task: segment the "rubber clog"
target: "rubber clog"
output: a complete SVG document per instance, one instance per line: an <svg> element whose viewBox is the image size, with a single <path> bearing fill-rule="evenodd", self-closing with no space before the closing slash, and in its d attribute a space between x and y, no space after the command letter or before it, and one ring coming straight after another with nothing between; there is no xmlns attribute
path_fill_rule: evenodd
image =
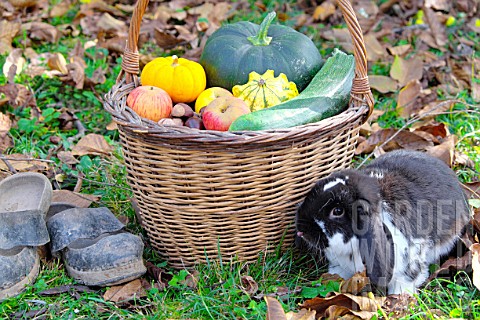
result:
<svg viewBox="0 0 480 320"><path fill-rule="evenodd" d="M21 293L27 285L33 283L38 275L40 262L37 248L49 242L49 235L45 221L47 211L50 206L53 192L50 182L44 175L36 173L18 173L0 181L0 301Z"/></svg>
<svg viewBox="0 0 480 320"><path fill-rule="evenodd" d="M113 214L108 208L67 208L61 211L61 204L53 204L48 216L47 227L50 235L52 255L60 255L70 276L80 283L91 286L109 286L126 282L142 276L146 271L142 258L144 245L141 238L123 230L124 226Z"/></svg>

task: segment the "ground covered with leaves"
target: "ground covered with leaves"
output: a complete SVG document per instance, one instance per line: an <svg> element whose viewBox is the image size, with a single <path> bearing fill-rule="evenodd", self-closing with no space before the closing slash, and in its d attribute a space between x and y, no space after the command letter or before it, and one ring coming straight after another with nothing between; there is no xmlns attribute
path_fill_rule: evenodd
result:
<svg viewBox="0 0 480 320"><path fill-rule="evenodd" d="M266 253L254 264L215 262L199 266L194 271L174 270L151 249L145 236L148 273L143 278L121 286L106 289L85 287L74 283L66 274L61 262L45 252L38 280L20 296L0 303L0 318L80 318L265 319L308 319L343 316L349 319L392 318L480 318L479 263L480 198L479 194L480 148L480 3L474 0L376 1L359 0L353 4L364 34L369 64L369 79L376 101L375 112L363 127L353 166L360 166L377 156L394 149L411 149L425 151L443 160L455 170L467 193L474 213L471 233L464 239L465 253L447 260L442 266L432 266L432 275L427 284L415 295L376 297L369 293L368 282L362 274L345 280L324 273L324 263L294 251ZM116 82L134 7L130 1L116 0L0 0L0 179L17 172L34 171L46 174L54 184L54 200L68 201L82 207L107 205L134 233L143 234L137 219L131 190L127 183L116 126L102 107L102 97ZM335 47L351 53L352 44L342 16L334 1L218 1L175 0L151 2L143 20L139 43L141 67L155 57L176 54L197 61L208 37L223 24L244 20L259 23L268 12L276 10L279 24L291 26L312 38L322 55L327 57Z"/></svg>

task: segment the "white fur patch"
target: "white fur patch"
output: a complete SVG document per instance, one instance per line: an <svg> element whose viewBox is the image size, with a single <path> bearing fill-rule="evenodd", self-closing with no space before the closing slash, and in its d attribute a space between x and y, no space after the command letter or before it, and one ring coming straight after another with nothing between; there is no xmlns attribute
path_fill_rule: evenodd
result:
<svg viewBox="0 0 480 320"><path fill-rule="evenodd" d="M326 235L326 231L325 224L323 221L315 219L316 220L314 220L317 224L322 230Z"/></svg>
<svg viewBox="0 0 480 320"><path fill-rule="evenodd" d="M382 179L384 176L383 172L381 171L373 171L370 173L370 177L376 178L378 179Z"/></svg>
<svg viewBox="0 0 480 320"><path fill-rule="evenodd" d="M344 237L341 233L336 233L331 237L329 237L329 247L325 249L325 255L329 262L329 273L340 275L343 279L348 279L353 276L356 272L360 272L364 270L364 266L362 260L359 250L359 242L357 237L354 237L345 243Z"/></svg>
<svg viewBox="0 0 480 320"><path fill-rule="evenodd" d="M391 233L394 245L394 260L395 258L394 268L391 281L388 285L388 293L392 294L409 293L413 294L417 288L425 281L428 276L428 267L425 262L426 260L426 256L432 248L432 244L424 239L412 239L410 243L405 236L392 222L392 218L388 207L384 202L382 213L382 221ZM420 272L415 279L410 279L406 273L409 267L413 267L420 268Z"/></svg>
<svg viewBox="0 0 480 320"><path fill-rule="evenodd" d="M340 183L344 185L345 185L345 181L343 179L337 178L333 181L331 181L325 184L323 190L324 191L325 191L335 186Z"/></svg>

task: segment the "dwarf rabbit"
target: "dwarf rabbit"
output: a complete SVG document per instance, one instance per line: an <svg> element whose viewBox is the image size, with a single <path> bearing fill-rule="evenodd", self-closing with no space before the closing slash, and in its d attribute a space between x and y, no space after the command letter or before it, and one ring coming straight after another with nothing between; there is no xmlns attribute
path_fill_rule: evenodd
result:
<svg viewBox="0 0 480 320"><path fill-rule="evenodd" d="M312 250L322 251L329 263L329 272L338 274L345 279L350 278L354 273L365 270L373 285L382 290L388 289L388 293L414 292L428 277L429 265L451 250L468 223L470 218L469 207L465 196L454 172L442 161L420 152L402 150L390 152L378 158L360 170L345 170L334 173L316 183L299 206L296 215L297 236L302 238Z"/></svg>

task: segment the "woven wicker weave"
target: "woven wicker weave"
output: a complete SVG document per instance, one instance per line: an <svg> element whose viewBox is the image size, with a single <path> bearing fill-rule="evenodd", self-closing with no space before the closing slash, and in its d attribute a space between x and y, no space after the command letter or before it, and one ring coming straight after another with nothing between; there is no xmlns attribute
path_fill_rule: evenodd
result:
<svg viewBox="0 0 480 320"><path fill-rule="evenodd" d="M349 108L345 112L320 122L286 129L248 132L222 132L163 126L137 116L126 104L126 95L138 85L139 64L137 46L141 20L149 0L139 0L132 17L128 43L117 83L105 97L104 107L118 124L129 180L139 207L143 226L146 230L153 247L168 260L171 266L179 268L192 266L207 259L217 259L220 253L223 260L237 255L239 260L249 262L257 260L260 252L279 245L284 236L284 246L291 245L293 238L295 207L317 180L335 170L349 167L358 135L359 127L368 117L373 107L373 101L367 78L366 52L360 27L349 1L345 0L338 1L353 41L356 66Z"/></svg>

